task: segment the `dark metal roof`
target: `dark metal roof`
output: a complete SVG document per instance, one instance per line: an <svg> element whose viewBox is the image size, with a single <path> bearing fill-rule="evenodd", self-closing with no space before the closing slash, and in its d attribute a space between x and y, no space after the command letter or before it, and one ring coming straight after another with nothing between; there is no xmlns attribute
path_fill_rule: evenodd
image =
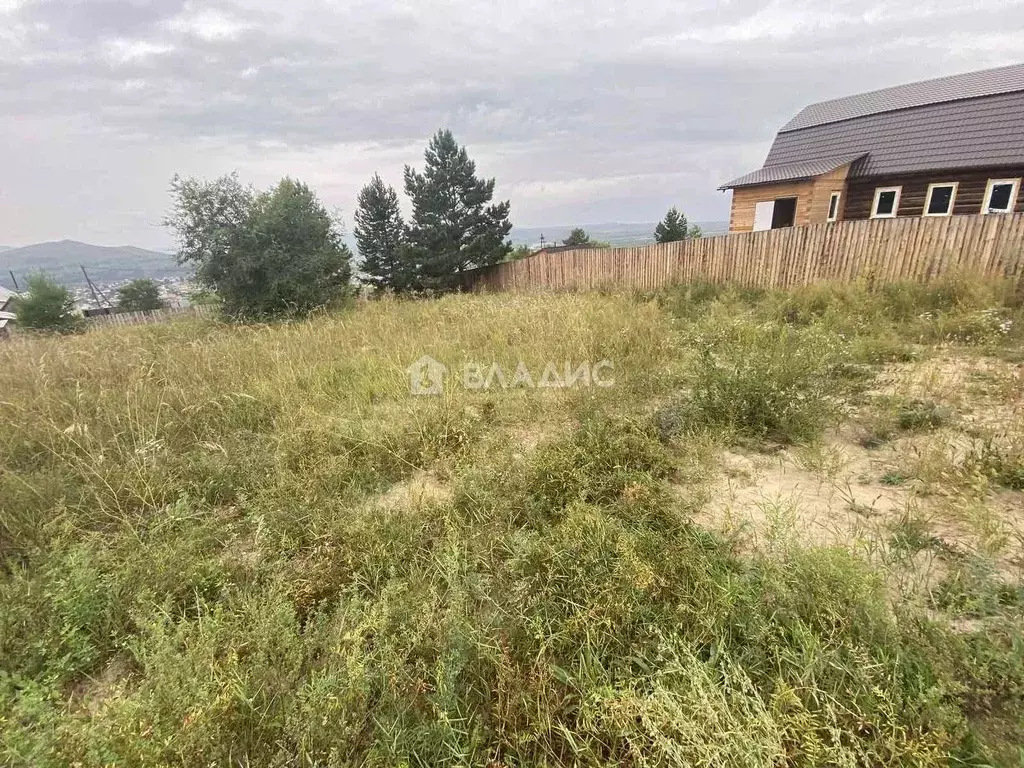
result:
<svg viewBox="0 0 1024 768"><path fill-rule="evenodd" d="M777 135L762 169L727 184L720 189L808 177L828 171L793 177L791 169L831 163L841 157L862 157L851 165L850 178L920 171L1024 165L1024 64L922 82L812 105L793 118Z"/></svg>
<svg viewBox="0 0 1024 768"><path fill-rule="evenodd" d="M844 154L869 154L851 168L850 176L855 177L930 170L1024 164L1024 91L954 102L949 102L866 116L860 118L780 133L776 138L765 162L766 167L812 161Z"/></svg>
<svg viewBox="0 0 1024 768"><path fill-rule="evenodd" d="M809 160L787 164L776 164L764 167L758 170L735 179L719 187L720 190L769 183L804 180L824 174L851 163L861 157L863 153L851 155Z"/></svg>
<svg viewBox="0 0 1024 768"><path fill-rule="evenodd" d="M809 105L781 128L780 133L881 113L928 105L1024 90L1024 63L896 86Z"/></svg>

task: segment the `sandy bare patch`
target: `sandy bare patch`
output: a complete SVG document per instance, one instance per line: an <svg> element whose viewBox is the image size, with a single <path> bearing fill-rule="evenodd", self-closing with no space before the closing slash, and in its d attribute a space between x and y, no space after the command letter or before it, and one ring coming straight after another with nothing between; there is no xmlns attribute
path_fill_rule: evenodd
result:
<svg viewBox="0 0 1024 768"><path fill-rule="evenodd" d="M108 700L123 695L127 689L133 670L130 661L125 657L117 654L93 676L86 676L77 681L71 688L69 697L72 706L85 711L92 715L98 714Z"/></svg>
<svg viewBox="0 0 1024 768"><path fill-rule="evenodd" d="M908 524L929 541L925 551L913 556L913 569L928 573L928 584L945 571L938 560L977 553L991 559L1003 577L1018 578L1024 574L1024 493L1002 490L973 496L970 489L924 494L916 481L889 486L881 481L916 452L927 462L926 451L947 447L946 440L957 441L957 434L934 434L909 436L875 450L867 450L836 433L814 449L793 448L771 455L727 451L719 455L721 472L710 489L709 500L697 517L697 521L751 551L768 551L780 542L814 546L844 546L871 554L885 553Z"/></svg>
<svg viewBox="0 0 1024 768"><path fill-rule="evenodd" d="M1024 366L995 358L962 354L945 354L917 362L891 364L885 367L878 377L875 388L865 394L879 396L896 396L909 399L929 400L954 409L964 421L966 427L987 428L999 428L1024 417Z"/></svg>
<svg viewBox="0 0 1024 768"><path fill-rule="evenodd" d="M782 536L794 537L803 544L831 546L877 535L877 531L906 513L911 502L907 489L884 485L878 481L885 471L886 461L854 446L833 441L823 445L821 462L816 456L811 459L795 450L785 450L771 456L728 452L721 456L722 476L711 488L708 503L701 514L702 522L732 537L738 536L757 549Z"/></svg>
<svg viewBox="0 0 1024 768"><path fill-rule="evenodd" d="M431 473L420 471L409 478L394 485L373 501L372 506L379 508L391 509L398 508L418 508L430 505L448 503L453 497L451 489Z"/></svg>

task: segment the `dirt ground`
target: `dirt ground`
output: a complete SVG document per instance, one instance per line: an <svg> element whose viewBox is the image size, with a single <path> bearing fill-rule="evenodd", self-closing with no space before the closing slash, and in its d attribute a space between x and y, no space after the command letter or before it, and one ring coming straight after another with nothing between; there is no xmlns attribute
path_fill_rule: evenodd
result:
<svg viewBox="0 0 1024 768"><path fill-rule="evenodd" d="M925 361L889 365L849 413L848 420L817 445L792 447L770 454L731 450L720 453L721 474L710 487L709 500L699 517L700 523L733 539L742 548L765 551L786 541L822 546L845 546L882 557L906 535L916 536L922 549L935 555L925 567L941 572L941 561L980 552L993 557L1007 576L1024 572L1024 493L1001 488L982 477L965 476L960 463L975 440L998 439L1022 418L1024 403L1021 366L992 358L942 355ZM926 402L944 416L941 427L896 431L885 440L864 438L894 402Z"/></svg>

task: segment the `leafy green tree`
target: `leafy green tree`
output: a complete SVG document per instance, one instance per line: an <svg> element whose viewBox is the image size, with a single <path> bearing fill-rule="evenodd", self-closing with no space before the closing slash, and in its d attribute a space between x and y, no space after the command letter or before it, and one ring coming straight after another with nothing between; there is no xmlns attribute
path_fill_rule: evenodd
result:
<svg viewBox="0 0 1024 768"><path fill-rule="evenodd" d="M508 261L516 261L530 256L535 250L528 245L519 245L512 249L509 253L506 259Z"/></svg>
<svg viewBox="0 0 1024 768"><path fill-rule="evenodd" d="M666 243L702 237L701 229L696 225L689 225L686 216L673 206L667 213L664 219L655 228L654 236L657 243Z"/></svg>
<svg viewBox="0 0 1024 768"><path fill-rule="evenodd" d="M187 292L188 303L193 306L216 306L220 304L220 299L215 292L206 288L198 288Z"/></svg>
<svg viewBox="0 0 1024 768"><path fill-rule="evenodd" d="M394 188L384 183L376 173L369 183L358 194L354 233L361 261L360 269L365 274L359 280L378 289L389 289L399 292L406 290L409 286L411 278L407 255L404 245L404 224L401 215L398 196Z"/></svg>
<svg viewBox="0 0 1024 768"><path fill-rule="evenodd" d="M581 227L577 227L572 229L568 237L562 241L564 246L586 246L591 245L592 241L588 233Z"/></svg>
<svg viewBox="0 0 1024 768"><path fill-rule="evenodd" d="M512 248L506 239L511 230L508 201L491 205L495 181L477 178L475 164L449 130L439 130L431 140L425 153L425 168L422 174L409 166L405 167L405 189L412 202L413 216L407 231L408 255L415 274L415 287L445 290L461 287L461 275L465 270L502 262Z"/></svg>
<svg viewBox="0 0 1024 768"><path fill-rule="evenodd" d="M148 311L163 309L166 305L160 295L159 285L152 279L135 279L118 289L117 310L125 312Z"/></svg>
<svg viewBox="0 0 1024 768"><path fill-rule="evenodd" d="M563 246L568 246L594 248L610 248L610 243L592 239L590 235L581 227L577 227L572 229L568 237L562 241Z"/></svg>
<svg viewBox="0 0 1024 768"><path fill-rule="evenodd" d="M54 282L41 273L28 277L27 290L16 302L17 323L23 328L61 333L72 333L82 329L82 319L77 313L74 300L67 288Z"/></svg>
<svg viewBox="0 0 1024 768"><path fill-rule="evenodd" d="M243 317L265 317L304 314L331 303L344 293L351 276L351 253L341 239L340 226L306 184L287 178L266 193L241 185L234 174L210 182L175 177L172 182L174 205L166 224L176 232L179 241L178 262L195 264L198 283L217 292L228 315Z"/></svg>

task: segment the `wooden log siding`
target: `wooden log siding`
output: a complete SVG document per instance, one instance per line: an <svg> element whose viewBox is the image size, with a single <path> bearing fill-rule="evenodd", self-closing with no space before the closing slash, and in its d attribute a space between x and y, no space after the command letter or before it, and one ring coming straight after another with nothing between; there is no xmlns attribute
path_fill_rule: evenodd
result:
<svg viewBox="0 0 1024 768"><path fill-rule="evenodd" d="M546 253L466 273L466 289L481 291L580 290L615 288L649 290L673 283L702 281L739 284L752 287L781 288L827 281L849 282L864 278L879 282L930 281L954 274L979 277L1021 279L1024 275L1024 213L1017 214L859 220L717 236L659 245L626 248L584 249L552 254Z"/></svg>
<svg viewBox="0 0 1024 768"><path fill-rule="evenodd" d="M869 218L874 199L875 190L880 187L902 187L897 215L900 217L922 216L924 210L928 186L934 183L959 182L952 212L956 215L971 215L980 213L989 180L994 179L1008 179L1024 177L1024 166L1013 167L922 172L848 179L845 203L841 201L842 217L847 220ZM1024 190L1020 190L1014 209L1017 213L1024 212Z"/></svg>

